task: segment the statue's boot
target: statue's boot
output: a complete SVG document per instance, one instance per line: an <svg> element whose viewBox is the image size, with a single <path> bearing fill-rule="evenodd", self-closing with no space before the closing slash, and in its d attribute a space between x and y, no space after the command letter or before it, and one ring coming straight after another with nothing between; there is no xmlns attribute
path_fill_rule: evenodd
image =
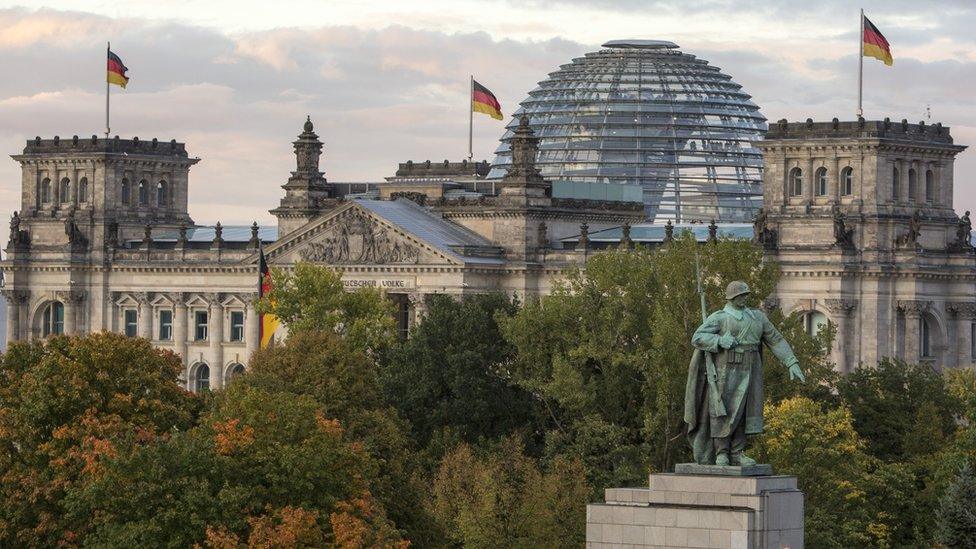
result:
<svg viewBox="0 0 976 549"><path fill-rule="evenodd" d="M729 456L727 452L718 452L716 456L715 465L722 466L729 466L730 464Z"/></svg>
<svg viewBox="0 0 976 549"><path fill-rule="evenodd" d="M743 453L739 451L739 453L734 454L732 461L736 465L748 467L751 466L756 465L756 461Z"/></svg>

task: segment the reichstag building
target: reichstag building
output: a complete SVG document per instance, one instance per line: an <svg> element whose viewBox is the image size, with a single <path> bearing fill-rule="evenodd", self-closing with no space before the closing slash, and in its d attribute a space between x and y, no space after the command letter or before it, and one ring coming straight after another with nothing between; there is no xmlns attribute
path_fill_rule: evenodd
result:
<svg viewBox="0 0 976 549"><path fill-rule="evenodd" d="M728 75L667 41L614 41L559 68L527 95L503 134L493 162L404 162L381 183L329 182L328 167L319 165L324 143L308 118L293 145L296 159L277 205L269 204L277 227L199 225L188 215L189 170L197 161L178 140L37 137L11 158L22 166L22 203L13 215L3 261L6 336L13 341L108 330L145 338L184 357L184 379L189 389L219 388L244 369L258 342L258 319L254 306L260 249L272 265L287 268L300 260L340 268L346 287L379 286L396 303L398 327L404 331L423 318L428 296L500 291L527 297L547 294L564 271L609 246L662 243L676 230L691 229L702 241L726 235L755 239L782 268L782 282L763 306L801 313L811 331L829 320L840 328L832 357L841 371L888 356L945 367L972 366L976 352L976 271L968 215L957 217L952 202L954 157L965 148L954 144L947 126L887 120L777 122L769 127L750 97Z"/></svg>

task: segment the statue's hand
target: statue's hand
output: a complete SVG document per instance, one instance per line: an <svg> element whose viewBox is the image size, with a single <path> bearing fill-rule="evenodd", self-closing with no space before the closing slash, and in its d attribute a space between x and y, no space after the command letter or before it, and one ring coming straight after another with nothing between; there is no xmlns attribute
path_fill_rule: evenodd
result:
<svg viewBox="0 0 976 549"><path fill-rule="evenodd" d="M725 349L730 349L738 344L736 338L730 334L726 334L719 337L718 346Z"/></svg>
<svg viewBox="0 0 976 549"><path fill-rule="evenodd" d="M789 374L790 380L798 379L800 382L805 382L805 377L801 368L800 367L798 362L794 362L789 368Z"/></svg>

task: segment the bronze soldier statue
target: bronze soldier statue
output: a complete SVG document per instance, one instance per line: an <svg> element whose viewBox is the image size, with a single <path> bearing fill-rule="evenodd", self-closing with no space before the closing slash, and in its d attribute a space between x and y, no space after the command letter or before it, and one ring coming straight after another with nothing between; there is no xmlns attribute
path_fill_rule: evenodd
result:
<svg viewBox="0 0 976 549"><path fill-rule="evenodd" d="M746 435L762 433L763 427L763 376L760 345L765 344L782 363L788 366L790 378L805 381L804 375L790 346L762 311L745 306L751 291L745 282L736 281L729 284L726 291L727 304L723 309L710 315L696 331L692 339L695 349L690 365L686 387L684 417L696 464L755 466L755 461L744 454ZM707 372L713 369L708 358L714 360L715 382L711 384Z"/></svg>

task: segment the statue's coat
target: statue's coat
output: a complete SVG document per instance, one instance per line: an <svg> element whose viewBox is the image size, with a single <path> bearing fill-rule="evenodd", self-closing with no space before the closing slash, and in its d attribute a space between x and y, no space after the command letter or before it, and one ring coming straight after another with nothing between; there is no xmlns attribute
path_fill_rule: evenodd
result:
<svg viewBox="0 0 976 549"><path fill-rule="evenodd" d="M729 436L741 421L745 422L745 434L758 434L763 432L763 375L761 357L761 345L766 344L783 364L791 364L797 361L789 345L763 312L756 309L737 309L728 303L725 308L710 315L696 331L692 339L695 349L689 367L685 397L684 420L687 425L687 434L697 463L712 464L715 458L712 438ZM705 372L705 352L712 353L717 375L717 384L727 411L726 416L714 417L709 410ZM718 341L723 334L732 334L740 344L731 350L719 348ZM742 353L743 363L741 367L728 368L730 352L753 349L757 351Z"/></svg>

